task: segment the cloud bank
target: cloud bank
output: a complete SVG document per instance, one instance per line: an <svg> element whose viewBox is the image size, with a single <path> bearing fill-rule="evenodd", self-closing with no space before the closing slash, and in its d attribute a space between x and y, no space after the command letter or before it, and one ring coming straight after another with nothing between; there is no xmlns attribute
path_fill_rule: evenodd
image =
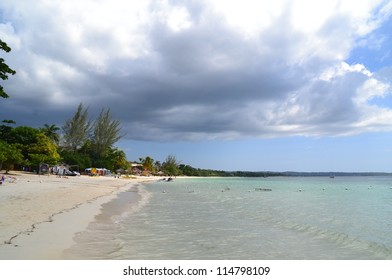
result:
<svg viewBox="0 0 392 280"><path fill-rule="evenodd" d="M19 1L3 0L0 4L0 37L12 47L12 53L2 55L17 74L3 84L11 98L0 102L2 117L16 120L17 124L41 126L45 123L63 124L65 120L71 117L81 101L94 115L104 107L110 107L115 118L119 119L128 139L160 141L183 140L256 138L262 137L351 135L367 132L392 130L392 109L386 101L391 95L392 67L370 71L363 62L347 63L354 48L373 48L382 38L376 30L391 18L392 4L388 1L275 1L271 4L266 1L123 1L119 0L51 1Z"/></svg>

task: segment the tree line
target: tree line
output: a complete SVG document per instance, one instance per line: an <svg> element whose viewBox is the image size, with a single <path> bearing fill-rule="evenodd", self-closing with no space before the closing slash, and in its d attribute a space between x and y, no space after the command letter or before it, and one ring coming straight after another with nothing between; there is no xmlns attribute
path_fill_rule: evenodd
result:
<svg viewBox="0 0 392 280"><path fill-rule="evenodd" d="M285 176L284 173L279 172L261 171L229 171L219 170L205 169L195 168L189 165L181 164L178 167L182 175L188 176L203 177L264 177L281 176Z"/></svg>
<svg viewBox="0 0 392 280"><path fill-rule="evenodd" d="M15 123L9 120L4 120L0 126L0 169L4 166L6 170L24 167L37 170L38 166L42 163L53 165L62 162L72 165L76 165L81 169L93 166L100 166L113 170L120 168L128 168L128 163L125 153L113 145L123 136L120 133L120 122L113 119L109 109L102 109L98 117L93 121L88 118L88 109L83 107L82 102L78 107L73 117L66 121L64 125L60 128L55 125L46 124L40 128L35 128L27 126L22 126L14 127Z"/></svg>
<svg viewBox="0 0 392 280"><path fill-rule="evenodd" d="M60 128L55 125L46 124L40 128L35 128L27 126L15 126L15 122L11 120L4 120L0 126L0 171L4 168L7 172L14 169L23 169L33 171L38 171L41 163L52 165L63 163L73 166L77 166L80 171L90 167L103 167L113 171L121 170L128 173L131 167L126 157L126 153L114 145L122 137L121 133L120 122L112 118L110 109L103 109L95 120L90 120L88 109L80 103L72 117L65 121L64 125ZM174 155L169 155L163 163L156 161L150 157L140 158L136 169L147 174L175 176L183 174L178 167L179 163Z"/></svg>
<svg viewBox="0 0 392 280"><path fill-rule="evenodd" d="M82 169L93 166L98 167L104 167L111 170L116 170L121 168L128 169L128 162L126 158L125 152L114 146L117 141L121 139L120 129L120 122L113 119L109 109L102 109L98 117L93 121L89 119L88 108L84 108L82 103L80 103L73 117L65 122L62 128L63 139L62 140L60 154L64 162L68 164L75 165Z"/></svg>
<svg viewBox="0 0 392 280"><path fill-rule="evenodd" d="M180 168L179 167L179 163L175 156L173 155L169 155L162 164L160 161L155 161L152 157L148 156L144 158L139 158L139 161L141 165L143 171L145 171L153 175L159 175L176 176L183 175Z"/></svg>

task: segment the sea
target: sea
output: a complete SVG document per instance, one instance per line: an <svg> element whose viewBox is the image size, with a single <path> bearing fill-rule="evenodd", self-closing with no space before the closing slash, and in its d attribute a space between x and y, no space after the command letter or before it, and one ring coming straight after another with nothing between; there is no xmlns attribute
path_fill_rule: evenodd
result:
<svg viewBox="0 0 392 280"><path fill-rule="evenodd" d="M172 182L158 181L146 184L122 193L115 199L104 205L101 212L85 231L78 233L74 238L75 244L64 252L64 257L72 259L204 260L365 260L392 259L392 177L374 176L358 176L340 177L335 178L323 177L278 177L256 178L178 178Z"/></svg>

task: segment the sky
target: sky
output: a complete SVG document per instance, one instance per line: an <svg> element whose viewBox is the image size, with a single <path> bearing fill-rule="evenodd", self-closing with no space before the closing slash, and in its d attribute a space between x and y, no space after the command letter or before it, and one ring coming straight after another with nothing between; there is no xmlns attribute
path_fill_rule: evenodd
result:
<svg viewBox="0 0 392 280"><path fill-rule="evenodd" d="M102 108L110 108L113 118L121 122L123 137L116 145L125 151L130 161L149 156L162 162L169 155L173 155L182 163L197 167L223 170L359 172L366 171L392 172L392 34L392 1L372 0L327 0L323 1L295 0L254 1L248 0L164 0L160 1L90 0L26 0L22 1L2 0L0 4L0 38L12 48L12 52L0 54L17 73L1 83L11 98L0 100L0 119L14 119L18 125L41 127L46 123L61 126L72 117L80 103L89 108L91 118L97 117Z"/></svg>

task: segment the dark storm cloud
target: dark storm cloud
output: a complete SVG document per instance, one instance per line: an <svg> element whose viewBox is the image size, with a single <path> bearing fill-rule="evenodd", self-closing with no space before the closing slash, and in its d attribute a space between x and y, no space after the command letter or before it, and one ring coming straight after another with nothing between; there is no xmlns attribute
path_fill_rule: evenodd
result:
<svg viewBox="0 0 392 280"><path fill-rule="evenodd" d="M90 2L68 5L37 3L32 7L25 3L17 5L7 0L0 8L3 14L2 33L13 47L13 52L5 58L19 73L4 84L12 97L2 102L1 116L15 119L19 125L41 126L45 123L55 123L61 126L74 112L80 102L89 107L92 116L97 115L103 106L111 108L113 115L120 120L127 138L164 141L175 139L197 140L202 139L285 136L290 135L328 135L356 133L389 118L390 111L382 111L384 118L365 122L379 110L366 104L373 95L382 96L388 91L390 79L373 78L365 70L353 65L342 64L342 57L347 56L355 37L355 29L349 14L340 16L328 15L323 26L313 31L304 31L293 26L291 10L287 8L273 18L270 26L250 35L238 27L231 25L227 19L205 3L198 1L163 1L158 4L140 2L141 7L111 5L104 1L92 6ZM367 93L374 90L374 95Z"/></svg>

